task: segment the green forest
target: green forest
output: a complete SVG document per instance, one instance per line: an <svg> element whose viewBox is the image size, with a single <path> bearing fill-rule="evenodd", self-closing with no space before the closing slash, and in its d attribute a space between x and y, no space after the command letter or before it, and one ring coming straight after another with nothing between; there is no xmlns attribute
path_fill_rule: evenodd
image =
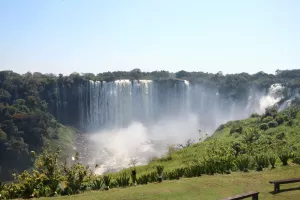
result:
<svg viewBox="0 0 300 200"><path fill-rule="evenodd" d="M300 70L277 70L275 75L261 72L252 75L245 73L224 75L221 71L216 74L200 72L192 72L180 71L176 73L172 73L165 71L143 72L137 68L129 72L110 72L100 73L96 75L89 73L84 74L74 73L68 76L49 74L34 73L18 74L12 71L0 71L0 180L17 180L18 184L6 185L0 185L7 198L27 197L38 196L52 196L56 194L74 194L89 188L99 189L104 185L114 187L129 186L130 175L124 173L111 184L109 175L99 179L93 176L89 169L79 164L72 166L66 164L61 167L56 162L60 155L60 149L56 153L50 154L45 148L57 143L65 137L66 130L74 133L83 131L73 129L78 128L77 109L75 105L78 100L72 88L90 81L112 81L120 79L140 80L145 79L157 81L173 81L188 80L192 83L199 83L211 86L217 87L221 94L228 95L232 98L238 98L243 95L244 89L253 86L260 88L268 88L271 84L280 83L291 89L300 88ZM215 135L216 137L224 130L229 131L228 137L236 139L220 144L218 149L207 151L208 158L201 163L206 166L192 165L186 169L176 169L167 163L166 168L169 169L168 178L177 178L181 176L196 176L202 173L212 174L217 173L225 173L234 170L246 171L250 169L259 170L270 165L274 166L276 160L281 160L285 165L290 158L298 164L299 156L287 154L287 148L292 148L296 151L299 147L298 143L292 142L296 129L290 128L290 133L285 133L283 127L299 127L299 108L296 106L282 113L272 110L267 110L263 116L253 115L247 125L247 121L233 122L220 126ZM65 88L67 98L63 103L70 104L70 109L65 111L58 110L58 88ZM270 144L282 146L282 151L266 155L260 155L261 150L258 146L265 148ZM155 175L143 169L145 173L137 179L133 178L133 182L145 183L152 176L153 181L156 180ZM159 174L163 172L165 161L171 158L153 161L153 166ZM227 149L229 145L233 147L227 153L233 157L228 157L219 153L224 151L223 147ZM68 185L64 189L56 190L62 180ZM173 156L181 155L188 149L169 153ZM214 146L215 140L209 139L205 144ZM23 170L35 168L32 175ZM281 127L279 134L272 131L277 127ZM239 141L238 143L232 144L233 141ZM191 155L186 155L185 160ZM224 160L225 166L221 164ZM251 158L246 156L251 154Z"/></svg>

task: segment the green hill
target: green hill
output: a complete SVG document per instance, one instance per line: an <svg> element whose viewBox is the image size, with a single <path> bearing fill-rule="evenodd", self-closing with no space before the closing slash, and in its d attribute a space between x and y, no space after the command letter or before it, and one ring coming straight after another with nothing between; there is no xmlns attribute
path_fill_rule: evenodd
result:
<svg viewBox="0 0 300 200"><path fill-rule="evenodd" d="M225 124L221 125L211 137L207 138L202 142L177 150L173 147L169 147L169 152L162 158L153 159L148 165L136 167L138 174L150 173L155 170L155 165L163 165L165 168L164 172L169 172L175 169L199 164L207 162L212 157L217 160L215 162L222 161L222 159L232 159L232 166L230 170L234 171L238 170L236 166L234 166L236 159L245 155L249 156L251 161L249 168L254 170L256 168L255 157L262 155L267 157L272 156L276 156L276 165L281 165L279 155L289 152L291 153L290 158L294 156L294 161L298 160L297 158L300 152L300 122L299 107L292 107L282 112L278 112L273 108L267 110L265 114L261 115L253 114L250 118L243 120L231 121ZM129 168L119 173L130 170Z"/></svg>
<svg viewBox="0 0 300 200"><path fill-rule="evenodd" d="M67 156L68 152L57 153L42 152L35 160L36 169L32 173L24 172L17 176L17 182L2 186L1 194L6 197L11 198L21 197L26 198L33 197L49 197L57 195L71 195L81 193L80 195L68 197L58 197L58 199L146 199L183 199L187 198L192 199L200 198L211 199L217 199L252 190L260 191L263 199L297 199L300 193L294 184L282 187L285 192L274 195L270 193L274 187L268 183L269 180L299 176L300 152L300 108L293 106L279 113L275 108L267 109L263 115L253 114L249 119L229 122L220 126L212 136L207 138L202 142L190 145L180 149L171 146L167 155L160 158L154 158L147 165L135 167L137 173L136 178L132 173L133 167L126 169L117 173L96 176L86 167L75 161L79 155L75 155L75 160L63 165L57 161L60 156ZM58 139L64 144L72 139L72 131L68 131L64 130L66 138ZM112 191L90 192L83 191L103 190L108 185ZM52 147L58 144L51 143ZM162 178L162 183L158 183Z"/></svg>

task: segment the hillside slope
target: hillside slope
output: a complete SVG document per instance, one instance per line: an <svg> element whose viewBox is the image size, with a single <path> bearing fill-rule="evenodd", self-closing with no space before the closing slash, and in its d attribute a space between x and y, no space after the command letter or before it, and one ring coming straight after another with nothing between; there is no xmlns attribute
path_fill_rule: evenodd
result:
<svg viewBox="0 0 300 200"><path fill-rule="evenodd" d="M147 166L137 166L137 171L140 175L154 171L156 165L163 165L166 172L182 167L188 167L192 165L205 162L211 157L218 159L222 157L232 157L233 161L243 155L247 155L251 157L252 165L248 168L255 169L255 156L263 154L276 156L278 165L280 163L279 154L287 152L292 152L295 161L295 157L299 157L300 149L300 114L298 107L292 107L282 112L277 112L276 109L268 109L265 114L261 115L253 114L250 118L243 120L231 121L225 124L221 125L211 137L207 138L203 141L181 149L177 150L173 147L169 147L169 153L161 158L152 159ZM232 170L238 170L233 165ZM113 174L113 176L117 176L118 174ZM127 169L124 171L128 171L131 169Z"/></svg>

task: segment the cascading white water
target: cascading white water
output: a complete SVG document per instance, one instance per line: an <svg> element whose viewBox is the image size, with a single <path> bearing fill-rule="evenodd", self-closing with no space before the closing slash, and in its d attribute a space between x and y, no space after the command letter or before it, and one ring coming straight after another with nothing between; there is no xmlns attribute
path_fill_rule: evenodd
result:
<svg viewBox="0 0 300 200"><path fill-rule="evenodd" d="M161 83L149 80L130 81L128 80L119 80L112 82L96 82L90 81L88 85L89 93L89 100L87 105L84 101L82 106L88 107L88 113L82 113L81 120L86 128L90 128L95 131L89 134L88 143L88 151L89 157L88 161L92 164L96 163L100 165L96 172L102 173L108 170L117 170L128 166L128 160L133 157L138 157L138 164L145 164L150 156L160 156L165 153L168 145L173 144L183 143L188 139L193 139L197 140L200 137L199 130L203 137L204 134L210 134L221 124L231 120L235 120L245 118L255 112L260 114L269 106L276 104L283 98L282 94L283 88L280 84L275 84L270 87L267 93L251 88L242 99L235 99L222 96L217 89L213 87L209 87L199 84L191 84L187 81L168 81ZM80 93L85 94L82 89Z"/></svg>
<svg viewBox="0 0 300 200"><path fill-rule="evenodd" d="M284 87L280 84L274 84L270 86L268 93L268 95L261 97L259 104L260 106L260 111L264 111L265 109L271 105L274 105L280 101L283 97L283 93Z"/></svg>

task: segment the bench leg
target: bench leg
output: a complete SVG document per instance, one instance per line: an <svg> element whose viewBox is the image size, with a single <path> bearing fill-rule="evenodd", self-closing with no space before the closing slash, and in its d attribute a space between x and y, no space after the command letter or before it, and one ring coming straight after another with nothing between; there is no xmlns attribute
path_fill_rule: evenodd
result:
<svg viewBox="0 0 300 200"><path fill-rule="evenodd" d="M280 185L278 184L274 184L274 192L277 192L275 193L279 192L280 188Z"/></svg>
<svg viewBox="0 0 300 200"><path fill-rule="evenodd" d="M258 200L258 194L256 194L252 196L252 200Z"/></svg>

